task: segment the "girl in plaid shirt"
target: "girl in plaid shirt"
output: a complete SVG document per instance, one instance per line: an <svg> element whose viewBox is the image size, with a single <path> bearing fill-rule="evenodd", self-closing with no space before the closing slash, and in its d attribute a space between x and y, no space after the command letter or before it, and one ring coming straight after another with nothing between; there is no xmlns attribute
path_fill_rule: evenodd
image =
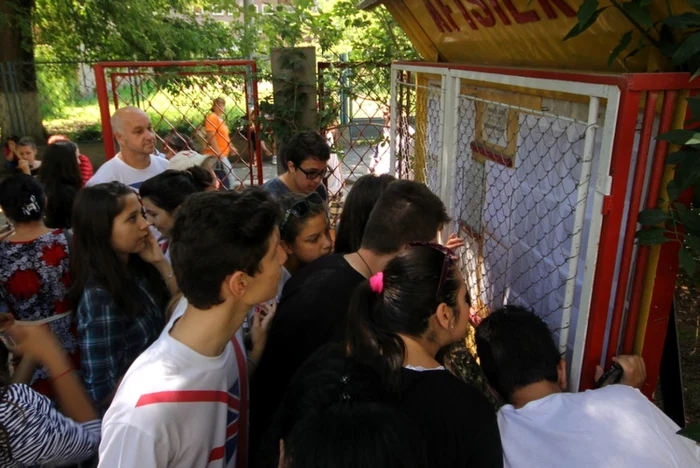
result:
<svg viewBox="0 0 700 468"><path fill-rule="evenodd" d="M107 408L122 377L133 361L158 337L164 325L164 310L170 295L177 291L174 275L144 217L139 199L130 188L118 182L112 182L83 189L76 199L73 216L74 237L71 264L74 281L72 293L78 300L77 321L82 372L87 392L102 411Z"/></svg>

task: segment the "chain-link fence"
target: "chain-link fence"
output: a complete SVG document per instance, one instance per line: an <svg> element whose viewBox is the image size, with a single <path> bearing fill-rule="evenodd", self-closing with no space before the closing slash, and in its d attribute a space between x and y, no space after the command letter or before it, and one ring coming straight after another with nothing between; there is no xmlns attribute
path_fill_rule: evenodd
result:
<svg viewBox="0 0 700 468"><path fill-rule="evenodd" d="M104 63L96 65L95 72L98 79L98 96L102 106L107 106L109 116L118 108L126 106L138 107L148 114L158 139L161 141L164 152L173 151L168 140L186 141L187 145L204 154L210 154L219 158L214 169L222 184L227 188L234 189L263 181L259 147L259 133L252 122L253 114L257 112L257 83L255 79L255 61L202 61L191 62ZM111 143L111 126L108 132L110 136L104 144L108 149Z"/></svg>
<svg viewBox="0 0 700 468"><path fill-rule="evenodd" d="M330 198L331 224L336 225L342 209L342 201L352 184L360 177L371 172L379 174L389 172L389 129L390 65L385 63L318 62L318 85L321 132L325 134L332 148L332 155L328 165L333 171L326 182Z"/></svg>
<svg viewBox="0 0 700 468"><path fill-rule="evenodd" d="M398 66L394 69L395 141L396 170L400 177L424 181L447 205L453 219L451 230L465 239L465 246L460 252L461 265L477 310L481 316L505 304L525 305L544 318L559 339L561 352L572 351L575 333L570 333L590 286L583 266L591 245L591 226L600 222L599 213L594 213L592 202L597 185L602 132L596 132L605 122L598 108L598 98L560 97L545 90L517 91L510 87L441 68ZM413 147L405 149L409 140Z"/></svg>

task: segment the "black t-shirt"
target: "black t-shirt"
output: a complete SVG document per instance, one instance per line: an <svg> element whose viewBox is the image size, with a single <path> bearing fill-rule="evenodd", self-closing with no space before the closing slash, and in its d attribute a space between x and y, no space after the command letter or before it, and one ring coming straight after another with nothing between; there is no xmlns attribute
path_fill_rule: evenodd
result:
<svg viewBox="0 0 700 468"><path fill-rule="evenodd" d="M251 381L250 434L250 454L254 456L260 444L260 439L271 423L273 415L283 398L287 387L295 372L312 353L328 342L343 340L349 304L353 293L358 284L365 279L361 274L351 267L341 254L331 254L312 262L294 275L286 284L275 316L272 322L265 350Z"/></svg>
<svg viewBox="0 0 700 468"><path fill-rule="evenodd" d="M399 399L399 408L408 415L422 434L426 444L427 455L431 468L495 467L500 468L504 465L501 443L495 411L485 396L475 388L463 382L445 370L416 371L403 368L401 376L401 393Z"/></svg>

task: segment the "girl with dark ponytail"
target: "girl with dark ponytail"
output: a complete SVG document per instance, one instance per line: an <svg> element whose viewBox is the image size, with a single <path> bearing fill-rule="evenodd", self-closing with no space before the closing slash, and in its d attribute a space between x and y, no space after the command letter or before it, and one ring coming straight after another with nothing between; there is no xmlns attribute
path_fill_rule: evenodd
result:
<svg viewBox="0 0 700 468"><path fill-rule="evenodd" d="M453 376L436 360L437 352L444 346L465 338L469 324L470 300L465 282L450 249L438 244L422 243L412 245L388 263L384 271L376 274L359 286L350 305L347 350L351 357L377 370L387 388L397 392L400 407L413 421L425 437L431 467L502 467L503 459L495 411L486 398L476 389Z"/></svg>

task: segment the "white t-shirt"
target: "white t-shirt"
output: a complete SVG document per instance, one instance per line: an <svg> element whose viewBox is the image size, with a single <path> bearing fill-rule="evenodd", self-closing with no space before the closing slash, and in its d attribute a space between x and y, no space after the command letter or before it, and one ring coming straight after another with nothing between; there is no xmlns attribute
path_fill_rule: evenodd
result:
<svg viewBox="0 0 700 468"><path fill-rule="evenodd" d="M676 434L680 428L636 389L625 385L611 385L602 389L585 391L580 393L557 393L532 402L517 410L511 405L504 405L497 413L504 454L504 468L526 467L607 468L640 468L681 467L686 468L700 466L698 449L694 442Z"/></svg>
<svg viewBox="0 0 700 468"><path fill-rule="evenodd" d="M117 181L129 186L138 191L141 185L144 181L165 171L168 167L168 160L151 155L150 157L151 163L146 169L135 169L124 162L120 157L121 153L119 153L112 158L104 163L87 183L86 185L90 186L102 183Z"/></svg>
<svg viewBox="0 0 700 468"><path fill-rule="evenodd" d="M188 301L182 300L177 306L168 325L159 338L129 368L103 421L101 442L99 452L99 467L158 467L185 468L198 467L235 468L239 459L247 453L248 403L248 384L245 352L238 335L229 342L221 355L213 358L201 355L170 336L168 332L173 324L184 312Z"/></svg>

